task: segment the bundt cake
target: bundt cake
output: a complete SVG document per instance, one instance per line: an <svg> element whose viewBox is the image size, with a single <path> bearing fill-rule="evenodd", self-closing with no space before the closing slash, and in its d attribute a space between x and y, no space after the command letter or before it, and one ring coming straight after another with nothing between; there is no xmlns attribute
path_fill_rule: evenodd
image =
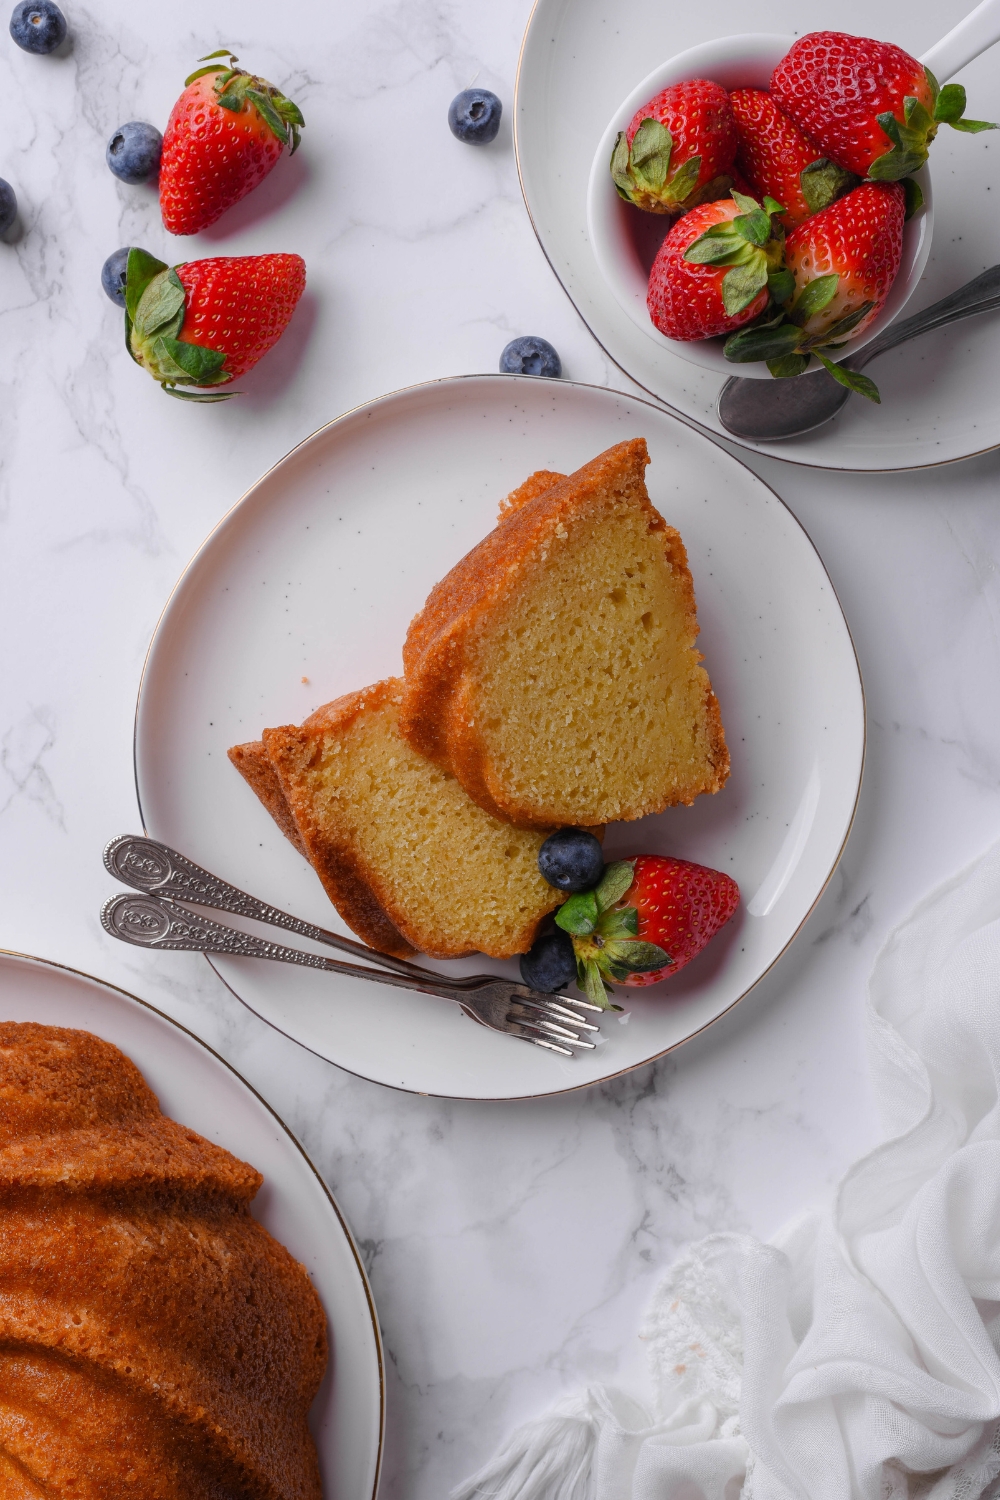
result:
<svg viewBox="0 0 1000 1500"><path fill-rule="evenodd" d="M404 649L405 693L398 725L409 746L454 775L474 802L496 817L520 826L595 825L640 817L719 789L728 778L729 762L717 701L695 645L698 632L693 584L683 542L649 502L643 475L649 459L645 441L637 439L614 446L567 478L543 470L505 499L497 527L438 583L410 627Z"/></svg>
<svg viewBox="0 0 1000 1500"><path fill-rule="evenodd" d="M322 1492L316 1451L307 1427L307 1414L328 1362L325 1317L305 1270L250 1215L250 1204L263 1181L258 1171L162 1114L155 1097L132 1062L112 1045L86 1032L36 1024L0 1022L0 1495L9 1500L318 1500Z"/></svg>
<svg viewBox="0 0 1000 1500"><path fill-rule="evenodd" d="M278 824L308 858L345 922L370 946L403 958L416 950L442 959L479 951L500 959L529 949L541 919L565 898L540 876L536 860L545 832L516 829L488 814L468 798L455 778L412 749L399 735L397 723L403 683L392 678L323 706L300 726L264 730L262 741L233 747L228 754Z"/></svg>

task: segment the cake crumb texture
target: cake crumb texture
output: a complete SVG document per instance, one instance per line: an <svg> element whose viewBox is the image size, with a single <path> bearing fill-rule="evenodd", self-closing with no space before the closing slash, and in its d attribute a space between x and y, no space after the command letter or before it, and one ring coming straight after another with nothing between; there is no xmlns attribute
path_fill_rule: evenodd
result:
<svg viewBox="0 0 1000 1500"><path fill-rule="evenodd" d="M693 583L683 542L650 503L643 477L649 454L642 438L616 445L567 478L542 470L506 499L498 526L437 585L410 627L404 651L405 690L399 727L409 745L455 776L475 802L493 815L522 826L594 825L644 816L722 788L730 765L717 701L695 645L698 630Z"/></svg>
<svg viewBox="0 0 1000 1500"><path fill-rule="evenodd" d="M542 918L565 899L540 876L536 861L545 832L516 829L488 814L470 800L454 777L412 749L398 734L402 681L390 679L322 707L302 725L264 730L262 741L307 854L343 919L372 947L403 956L416 950L442 959L480 952L499 959L528 950ZM247 778L256 791L265 781L257 776Z"/></svg>

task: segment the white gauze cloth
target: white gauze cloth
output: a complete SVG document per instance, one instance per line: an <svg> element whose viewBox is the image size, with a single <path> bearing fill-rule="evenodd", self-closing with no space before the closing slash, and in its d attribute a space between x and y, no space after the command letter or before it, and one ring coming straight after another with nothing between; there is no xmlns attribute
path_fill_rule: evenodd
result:
<svg viewBox="0 0 1000 1500"><path fill-rule="evenodd" d="M766 1245L746 1235L716 1234L697 1244L671 1268L654 1295L642 1333L649 1343L655 1406L651 1414L619 1390L595 1387L520 1430L482 1470L453 1492L453 1500L830 1500L977 1500L1000 1495L1000 853L999 845L921 904L880 951L870 982L867 1022L873 1080L890 1138L847 1170L832 1209L800 1217Z"/></svg>

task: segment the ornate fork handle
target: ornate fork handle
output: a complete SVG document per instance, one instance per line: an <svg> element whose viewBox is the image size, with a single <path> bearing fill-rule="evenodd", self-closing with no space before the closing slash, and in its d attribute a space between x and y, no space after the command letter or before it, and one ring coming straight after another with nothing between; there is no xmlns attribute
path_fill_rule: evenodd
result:
<svg viewBox="0 0 1000 1500"><path fill-rule="evenodd" d="M162 896L121 894L108 900L101 910L102 925L109 934L131 944L149 949L208 952L275 960L434 995L461 1003L461 996L437 976L422 975L418 978L330 959L300 950L286 947L194 915L185 908Z"/></svg>
<svg viewBox="0 0 1000 1500"><path fill-rule="evenodd" d="M123 883L151 895L176 898L257 920L326 944L399 973L434 982L436 977L429 971L407 961L379 953L359 943L305 921L262 901L218 878L183 855L156 840L142 836L121 836L109 842L104 851L104 863L108 872Z"/></svg>

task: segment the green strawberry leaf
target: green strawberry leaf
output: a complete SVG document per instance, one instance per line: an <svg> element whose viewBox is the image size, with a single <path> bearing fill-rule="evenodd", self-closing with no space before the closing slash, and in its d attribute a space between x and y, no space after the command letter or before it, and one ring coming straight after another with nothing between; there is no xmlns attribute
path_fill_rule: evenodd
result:
<svg viewBox="0 0 1000 1500"><path fill-rule="evenodd" d="M913 177L907 177L902 182L905 198L905 211L904 217L907 222L923 207L924 197L921 187Z"/></svg>
<svg viewBox="0 0 1000 1500"><path fill-rule="evenodd" d="M598 913L603 913L624 895L634 881L634 861L616 861L606 866L601 879L594 892Z"/></svg>
<svg viewBox="0 0 1000 1500"><path fill-rule="evenodd" d="M777 304L782 304L786 302L794 295L796 285L793 273L786 269L769 273L767 280L768 287L773 301Z"/></svg>
<svg viewBox="0 0 1000 1500"><path fill-rule="evenodd" d="M791 321L801 326L810 318L827 306L835 295L840 279L838 273L831 273L813 279L808 282L794 303L789 316Z"/></svg>
<svg viewBox="0 0 1000 1500"><path fill-rule="evenodd" d="M739 192L734 188L731 192L731 197L744 214L750 214L760 209L760 206L754 198Z"/></svg>
<svg viewBox="0 0 1000 1500"><path fill-rule="evenodd" d="M770 215L779 214L784 212L786 206L780 203L769 195L766 195L763 202L763 209Z"/></svg>
<svg viewBox="0 0 1000 1500"><path fill-rule="evenodd" d="M300 128L304 128L305 122L301 112L296 104L279 92L275 91L270 98L272 104L283 121L289 126L290 140L290 155L294 154L300 143Z"/></svg>
<svg viewBox="0 0 1000 1500"><path fill-rule="evenodd" d="M963 86L951 82L940 89L934 108L934 120L941 123L952 123L964 116L967 100L966 91Z"/></svg>
<svg viewBox="0 0 1000 1500"><path fill-rule="evenodd" d="M880 405L880 394L873 381L861 374L834 363L816 350L816 356L834 379L840 384Z"/></svg>
<svg viewBox="0 0 1000 1500"><path fill-rule="evenodd" d="M161 384L161 389L167 394L177 399L205 404L219 402L227 400L242 393L238 391L221 392L209 393L176 388L168 384Z"/></svg>
<svg viewBox="0 0 1000 1500"><path fill-rule="evenodd" d="M805 372L810 362L809 354L791 353L778 358L770 359L766 361L768 369L772 376L776 378L796 377Z"/></svg>
<svg viewBox="0 0 1000 1500"><path fill-rule="evenodd" d="M759 247L764 247L772 236L770 215L755 204L753 210L737 216L731 221L733 229L752 245Z"/></svg>
<svg viewBox="0 0 1000 1500"><path fill-rule="evenodd" d="M727 338L723 351L726 358L733 362L755 362L781 358L796 351L802 336L799 328L787 323L774 327L764 327L739 330Z"/></svg>
<svg viewBox="0 0 1000 1500"><path fill-rule="evenodd" d="M610 1005L608 993L596 962L589 961L583 964L578 964L578 984L591 1002L603 1009L617 1008Z"/></svg>
<svg viewBox="0 0 1000 1500"><path fill-rule="evenodd" d="M827 158L820 158L806 166L800 174L800 184L803 196L812 214L819 212L862 181L857 175L838 166Z"/></svg>
<svg viewBox="0 0 1000 1500"><path fill-rule="evenodd" d="M928 123L925 129L911 128L908 122L904 124L889 112L880 113L875 119L893 143L891 150L875 159L869 167L868 178L877 181L896 181L917 171L927 160L927 132L932 122L923 105L919 107ZM908 95L906 106L911 102ZM915 99L911 103L919 105Z"/></svg>
<svg viewBox="0 0 1000 1500"><path fill-rule="evenodd" d="M296 104L281 93L277 91L273 93L271 102L281 116L287 123L301 127L305 126L304 117Z"/></svg>
<svg viewBox="0 0 1000 1500"><path fill-rule="evenodd" d="M572 936L587 936L594 932L598 918L598 906L594 891L573 894L558 910L555 917L556 924Z"/></svg>
<svg viewBox="0 0 1000 1500"><path fill-rule="evenodd" d="M673 136L661 123L651 118L642 120L633 138L630 155L631 176L639 188L657 195L666 181L673 147Z"/></svg>
<svg viewBox="0 0 1000 1500"><path fill-rule="evenodd" d="M233 54L229 48L223 47L200 58L199 61L206 62L221 57L229 57L232 63L238 62L238 58Z"/></svg>
<svg viewBox="0 0 1000 1500"><path fill-rule="evenodd" d="M619 132L616 138L612 153L610 164L610 169L613 180L620 197L630 202L632 185L628 170L629 160L629 149L625 132Z"/></svg>
<svg viewBox="0 0 1000 1500"><path fill-rule="evenodd" d="M597 932L606 942L612 939L634 937L638 935L638 912L634 906L624 908L612 908L602 915L598 924Z"/></svg>
<svg viewBox="0 0 1000 1500"><path fill-rule="evenodd" d="M194 344L179 341L171 337L160 337L155 341L193 384L205 386L229 382L233 377L222 369L226 358L223 353Z"/></svg>
<svg viewBox="0 0 1000 1500"><path fill-rule="evenodd" d="M133 323L126 308L125 315L125 335L126 347L129 354L133 361L141 366L142 362L134 350L132 343Z"/></svg>
<svg viewBox="0 0 1000 1500"><path fill-rule="evenodd" d="M913 96L904 96L904 114L905 126L925 137L934 122L923 103Z"/></svg>
<svg viewBox="0 0 1000 1500"><path fill-rule="evenodd" d="M684 259L693 264L734 264L746 262L755 253L755 248L742 236L732 229L730 222L711 227L696 239L684 252Z"/></svg>
<svg viewBox="0 0 1000 1500"><path fill-rule="evenodd" d="M812 348L818 346L826 346L836 339L843 339L864 319L871 310L874 304L870 301L865 303L830 326L815 338L803 340L802 348Z"/></svg>
<svg viewBox="0 0 1000 1500"><path fill-rule="evenodd" d="M741 312L751 304L763 288L767 286L768 274L766 260L762 251L758 250L747 264L734 266L723 279L722 285L723 303L727 314L733 316Z"/></svg>
<svg viewBox="0 0 1000 1500"><path fill-rule="evenodd" d="M200 78L207 75L217 73L224 71L232 71L224 69L223 65L216 64L200 68L191 73L184 81L184 87L187 87Z"/></svg>
<svg viewBox="0 0 1000 1500"><path fill-rule="evenodd" d="M245 95L242 91L234 88L219 95L216 101L219 107L237 114L241 112L245 103Z"/></svg>
<svg viewBox="0 0 1000 1500"><path fill-rule="evenodd" d="M994 130L1000 128L996 123L967 119L963 118L946 122L953 128L963 133L978 133L989 130Z"/></svg>
<svg viewBox="0 0 1000 1500"><path fill-rule="evenodd" d="M253 103L265 121L275 137L284 145L288 145L289 137L288 128L272 105L267 96L257 89L249 88L246 92L246 99Z"/></svg>
<svg viewBox="0 0 1000 1500"><path fill-rule="evenodd" d="M634 940L616 940L607 944L604 952L611 961L624 965L630 972L637 973L650 972L672 965L673 959L667 952L657 945L649 942Z"/></svg>
<svg viewBox="0 0 1000 1500"><path fill-rule="evenodd" d="M178 333L183 322L186 298L185 290L175 270L165 268L150 280L144 291L133 316L133 320L137 336L147 340L157 333Z"/></svg>
<svg viewBox="0 0 1000 1500"><path fill-rule="evenodd" d="M132 248L129 253L126 271L126 311L130 320L134 322L137 307L147 287L154 277L168 269L167 265L140 248Z"/></svg>
<svg viewBox="0 0 1000 1500"><path fill-rule="evenodd" d="M682 164L666 185L664 196L673 202L682 203L695 189L701 169L702 159L701 155L694 155Z"/></svg>

